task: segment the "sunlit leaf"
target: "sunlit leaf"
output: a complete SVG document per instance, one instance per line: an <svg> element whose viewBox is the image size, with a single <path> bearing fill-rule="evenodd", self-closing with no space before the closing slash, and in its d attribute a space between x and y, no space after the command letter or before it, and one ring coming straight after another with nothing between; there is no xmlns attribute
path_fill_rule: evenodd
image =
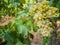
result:
<svg viewBox="0 0 60 45"><path fill-rule="evenodd" d="M4 0L4 2L8 3L8 0Z"/></svg>

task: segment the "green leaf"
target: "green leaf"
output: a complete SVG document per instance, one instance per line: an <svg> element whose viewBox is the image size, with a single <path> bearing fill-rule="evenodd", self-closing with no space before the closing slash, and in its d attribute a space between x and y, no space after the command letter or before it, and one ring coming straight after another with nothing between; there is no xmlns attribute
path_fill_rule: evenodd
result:
<svg viewBox="0 0 60 45"><path fill-rule="evenodd" d="M49 5L52 6L53 4L53 0L50 0L50 1Z"/></svg>
<svg viewBox="0 0 60 45"><path fill-rule="evenodd" d="M24 43L27 45L31 45L30 40L28 38L24 40Z"/></svg>
<svg viewBox="0 0 60 45"><path fill-rule="evenodd" d="M33 24L32 21L27 21L27 24L26 24L31 31L31 28L33 28Z"/></svg>
<svg viewBox="0 0 60 45"><path fill-rule="evenodd" d="M25 0L20 0L21 3L25 3Z"/></svg>
<svg viewBox="0 0 60 45"><path fill-rule="evenodd" d="M17 18L23 18L27 15L24 10L23 11L19 11L17 14Z"/></svg>
<svg viewBox="0 0 60 45"><path fill-rule="evenodd" d="M6 29L5 34L5 38L8 42L12 43L14 40L11 36L8 29L7 31Z"/></svg>
<svg viewBox="0 0 60 45"><path fill-rule="evenodd" d="M4 0L4 2L8 3L8 0Z"/></svg>
<svg viewBox="0 0 60 45"><path fill-rule="evenodd" d="M23 45L23 43L19 41L17 41L16 45Z"/></svg>
<svg viewBox="0 0 60 45"><path fill-rule="evenodd" d="M4 37L4 33L1 29L0 31L0 38L3 38Z"/></svg>
<svg viewBox="0 0 60 45"><path fill-rule="evenodd" d="M10 34L12 38L16 40L17 36L17 31L15 30L10 30Z"/></svg>
<svg viewBox="0 0 60 45"><path fill-rule="evenodd" d="M22 17L22 21L24 25L25 24L27 20L26 21L26 17Z"/></svg>
<svg viewBox="0 0 60 45"><path fill-rule="evenodd" d="M16 19L15 25L18 26L18 25L22 25L22 23L23 25L22 20Z"/></svg>
<svg viewBox="0 0 60 45"><path fill-rule="evenodd" d="M28 20L27 25L31 27L32 26L32 22L30 20L29 22Z"/></svg>
<svg viewBox="0 0 60 45"><path fill-rule="evenodd" d="M27 35L28 32L28 28L26 26L22 25L18 26L18 33L23 35L23 36Z"/></svg>
<svg viewBox="0 0 60 45"><path fill-rule="evenodd" d="M43 44L46 45L47 44L48 45L50 42L50 37L43 37Z"/></svg>
<svg viewBox="0 0 60 45"><path fill-rule="evenodd" d="M33 31L37 32L38 28L38 26L34 25L33 26Z"/></svg>
<svg viewBox="0 0 60 45"><path fill-rule="evenodd" d="M7 44L5 45L15 45L11 42L7 42Z"/></svg>
<svg viewBox="0 0 60 45"><path fill-rule="evenodd" d="M18 33L18 34L22 34L23 36L27 35L28 31L28 27L25 25L21 23L24 23L20 20L16 20L15 25L16 29Z"/></svg>

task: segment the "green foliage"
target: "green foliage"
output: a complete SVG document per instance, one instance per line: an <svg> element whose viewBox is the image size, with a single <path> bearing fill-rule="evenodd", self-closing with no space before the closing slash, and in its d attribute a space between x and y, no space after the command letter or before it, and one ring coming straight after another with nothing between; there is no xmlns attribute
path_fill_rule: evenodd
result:
<svg viewBox="0 0 60 45"><path fill-rule="evenodd" d="M16 45L24 45L19 41L17 41Z"/></svg>
<svg viewBox="0 0 60 45"><path fill-rule="evenodd" d="M60 0L50 0L50 5L55 7L59 8L59 13L60 11Z"/></svg>
<svg viewBox="0 0 60 45"><path fill-rule="evenodd" d="M44 40L43 45L48 45L50 42L50 37L43 37L43 42Z"/></svg>
<svg viewBox="0 0 60 45"><path fill-rule="evenodd" d="M25 0L0 0L0 16L3 15L16 15L16 14L19 10L24 9L22 8L24 3L25 3Z"/></svg>
<svg viewBox="0 0 60 45"><path fill-rule="evenodd" d="M23 45L26 44L26 45L32 45L30 44L30 39L29 38L33 38L33 35L28 32L30 31L33 30L33 28L35 28L36 27L36 24L34 24L33 16L30 15L28 15L28 11L29 11L29 6L25 10L19 11L15 13L16 15L14 16L14 18L11 19L11 21L9 21L7 25L4 25L4 26L0 26L0 28L2 31L0 35L1 37L0 38L2 38L3 37L5 40L7 40L7 44L6 45L20 45L20 44ZM37 31L37 28L36 29L34 29L35 33ZM4 34L2 35L2 33ZM2 35L2 36L1 35Z"/></svg>

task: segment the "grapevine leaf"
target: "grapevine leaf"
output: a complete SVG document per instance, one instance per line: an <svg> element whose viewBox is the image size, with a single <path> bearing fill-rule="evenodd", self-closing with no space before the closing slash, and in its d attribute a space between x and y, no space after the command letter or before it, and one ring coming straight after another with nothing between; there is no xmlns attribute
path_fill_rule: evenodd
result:
<svg viewBox="0 0 60 45"><path fill-rule="evenodd" d="M4 0L4 2L8 3L8 0Z"/></svg>
<svg viewBox="0 0 60 45"><path fill-rule="evenodd" d="M23 45L23 43L19 41L17 41L16 45Z"/></svg>

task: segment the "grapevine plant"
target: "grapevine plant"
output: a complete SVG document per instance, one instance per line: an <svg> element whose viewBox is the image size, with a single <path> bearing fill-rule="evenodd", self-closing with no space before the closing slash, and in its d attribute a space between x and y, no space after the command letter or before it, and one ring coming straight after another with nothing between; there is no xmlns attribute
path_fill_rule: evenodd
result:
<svg viewBox="0 0 60 45"><path fill-rule="evenodd" d="M24 44L28 45L32 45L30 43L30 38L33 38L33 36L29 31L33 30L34 31L36 32L38 28L38 27L35 23L34 25L34 20L32 15L28 15L29 8L30 6L25 7L27 8L23 8L23 4L25 4L25 0L0 0L0 7L1 5L0 10L0 18L1 16L0 21L0 40L2 39L2 41L0 41L0 43L0 45L3 40L3 38L6 43L6 45L26 45ZM26 5L27 5L27 4L26 3Z"/></svg>
<svg viewBox="0 0 60 45"><path fill-rule="evenodd" d="M49 1L43 1L40 3L36 3L36 4L31 6L29 12L29 14L34 14L33 20L34 18L34 23L38 25L37 26L40 28L38 29L40 33L41 33L43 37L43 41L44 45L48 45L49 41L47 40L51 40L48 38L50 38L53 31L55 27L54 26L50 20L51 18L54 19L55 17L59 17L59 12L58 8L49 6Z"/></svg>
<svg viewBox="0 0 60 45"><path fill-rule="evenodd" d="M50 34L53 30L55 28L51 22L48 20L51 18L58 17L59 15L58 9L54 7L49 6L49 1L44 1L39 3L35 3L31 5L28 6L28 4L23 10L22 6L23 8L22 4L23 6L24 0L12 0L14 1L10 0L11 1L5 0L0 0L1 3L0 4L1 8L0 6L1 10L0 8L0 18L1 16L0 23L0 39L4 39L6 41L6 45L22 45L26 44L27 45L31 45L30 42L30 38L33 38L33 35L29 32L32 30L36 32L37 30L41 33L44 38L43 39L45 43L47 42L48 43L47 40L45 40L46 37L49 41L49 37L51 37L51 34ZM46 45L47 45L47 44L43 44ZM0 43L1 45L1 41Z"/></svg>

